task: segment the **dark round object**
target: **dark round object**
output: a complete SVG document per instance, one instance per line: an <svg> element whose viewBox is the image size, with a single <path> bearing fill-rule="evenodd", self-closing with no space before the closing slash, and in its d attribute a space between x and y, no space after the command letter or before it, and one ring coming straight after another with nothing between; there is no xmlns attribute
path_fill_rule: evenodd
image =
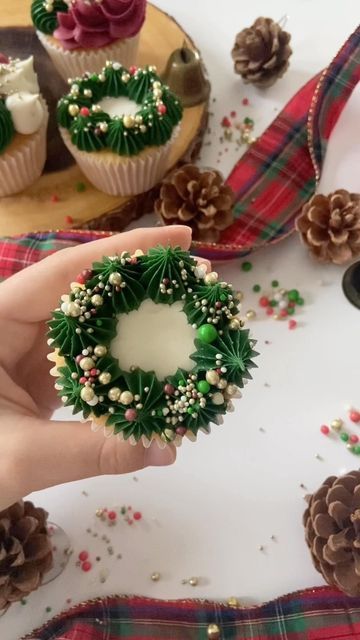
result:
<svg viewBox="0 0 360 640"><path fill-rule="evenodd" d="M343 277L342 285L344 293L347 299L355 306L360 310L360 260L347 269Z"/></svg>

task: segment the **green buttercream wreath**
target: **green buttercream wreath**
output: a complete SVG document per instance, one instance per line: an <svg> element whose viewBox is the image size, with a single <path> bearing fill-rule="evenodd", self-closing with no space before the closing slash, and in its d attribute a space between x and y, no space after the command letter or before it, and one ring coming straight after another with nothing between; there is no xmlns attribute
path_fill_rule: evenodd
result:
<svg viewBox="0 0 360 640"><path fill-rule="evenodd" d="M248 330L244 330L237 316L239 303L231 285L219 281L216 273L205 274L188 252L179 249L160 246L149 250L145 255L130 256L127 252L115 257L107 257L76 277L68 296L63 296L60 308L56 309L50 321L49 339L52 345L57 351L57 387L64 406L73 406L73 413L82 412L84 417L102 418L102 423L113 428L114 433L137 442L143 437L150 441L155 435L168 443L187 435L196 435L199 429L209 431L209 422L220 423L222 414L231 408L231 399L251 376L248 370L255 366L252 359L256 354ZM196 331L194 351L190 356L195 366L189 371L179 369L160 381L153 371L144 371L138 368L128 371L122 369L117 359L111 355L111 342L116 335L118 316L136 310L146 298L156 303L171 305L180 300L189 323Z"/></svg>
<svg viewBox="0 0 360 640"><path fill-rule="evenodd" d="M62 0L33 0L31 7L31 17L34 25L38 30L47 35L52 35L58 26L57 13L60 12L68 12L70 7Z"/></svg>
<svg viewBox="0 0 360 640"><path fill-rule="evenodd" d="M156 73L155 67L149 66L142 69L134 67L127 71L119 62L108 62L99 74L86 73L81 77L71 81L70 92L59 100L57 111L58 124L70 133L72 143L81 151L91 152L109 149L118 155L131 156L139 154L146 147L164 145L171 137L176 126L182 118L183 109L177 97L172 93L167 85L163 85ZM99 103L106 97L117 98L126 97L138 104L138 110L134 116L127 114L112 117L104 111Z"/></svg>

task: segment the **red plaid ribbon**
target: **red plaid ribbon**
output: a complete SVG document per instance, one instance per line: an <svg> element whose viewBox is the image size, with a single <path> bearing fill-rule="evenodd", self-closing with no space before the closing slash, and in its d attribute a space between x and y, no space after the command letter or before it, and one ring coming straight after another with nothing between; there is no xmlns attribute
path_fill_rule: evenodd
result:
<svg viewBox="0 0 360 640"><path fill-rule="evenodd" d="M197 640L205 640L211 637L225 640L360 640L360 599L347 597L335 590L324 587L307 590L289 595L257 607L232 607L213 602L184 600L178 601L163 601L137 597L105 597L81 604L58 616L41 628L26 636L23 640ZM218 635L214 634L217 627ZM209 628L213 631L212 637Z"/></svg>

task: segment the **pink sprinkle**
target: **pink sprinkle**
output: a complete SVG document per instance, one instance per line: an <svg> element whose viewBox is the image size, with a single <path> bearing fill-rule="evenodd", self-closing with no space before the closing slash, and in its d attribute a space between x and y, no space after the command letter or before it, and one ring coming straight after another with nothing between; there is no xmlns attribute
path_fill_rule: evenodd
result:
<svg viewBox="0 0 360 640"><path fill-rule="evenodd" d="M89 553L86 551L84 550L80 552L78 557L81 562L85 562L87 559L88 561Z"/></svg>
<svg viewBox="0 0 360 640"><path fill-rule="evenodd" d="M322 425L320 428L321 433L323 433L325 435L329 435L330 431L330 428L326 425Z"/></svg>
<svg viewBox="0 0 360 640"><path fill-rule="evenodd" d="M228 117L224 116L221 122L221 126L227 128L231 127L231 123Z"/></svg>
<svg viewBox="0 0 360 640"><path fill-rule="evenodd" d="M141 512L135 511L137 512L134 512L133 516L134 520L138 520L137 521L141 519L142 517L142 516Z"/></svg>
<svg viewBox="0 0 360 640"><path fill-rule="evenodd" d="M249 104L249 99L246 97L245 96L242 100L242 105L244 106L248 106Z"/></svg>
<svg viewBox="0 0 360 640"><path fill-rule="evenodd" d="M187 431L186 427L177 427L176 429L176 433L181 436L183 437L185 435Z"/></svg>
<svg viewBox="0 0 360 640"><path fill-rule="evenodd" d="M297 326L297 321L293 319L289 320L288 326L289 330L294 330Z"/></svg>
<svg viewBox="0 0 360 640"><path fill-rule="evenodd" d="M0 64L9 64L9 62L10 62L8 57L1 53L0 54Z"/></svg>
<svg viewBox="0 0 360 640"><path fill-rule="evenodd" d="M236 111L232 110L230 114L231 118L235 118L237 115Z"/></svg>
<svg viewBox="0 0 360 640"><path fill-rule="evenodd" d="M351 436L350 434L349 440L351 444L355 444L358 443L359 439L359 438L356 434L352 434Z"/></svg>
<svg viewBox="0 0 360 640"><path fill-rule="evenodd" d="M82 563L81 567L82 571L87 572L91 570L92 566L91 562L87 561L86 561Z"/></svg>
<svg viewBox="0 0 360 640"><path fill-rule="evenodd" d="M352 422L356 423L360 422L360 412L355 410L351 410L349 414L349 417Z"/></svg>
<svg viewBox="0 0 360 640"><path fill-rule="evenodd" d="M113 521L116 520L117 516L116 512L114 511L110 511L109 510L108 515L109 520Z"/></svg>
<svg viewBox="0 0 360 640"><path fill-rule="evenodd" d="M266 311L267 315L269 315L269 316L273 315L274 311L272 307L268 307Z"/></svg>
<svg viewBox="0 0 360 640"><path fill-rule="evenodd" d="M85 376L81 376L83 377L80 377L79 382L81 384L85 384L87 382L87 378Z"/></svg>

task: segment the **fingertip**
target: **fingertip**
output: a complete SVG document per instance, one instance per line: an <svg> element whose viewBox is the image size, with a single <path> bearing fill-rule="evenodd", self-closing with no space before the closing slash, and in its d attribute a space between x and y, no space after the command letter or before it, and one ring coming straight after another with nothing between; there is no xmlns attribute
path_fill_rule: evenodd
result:
<svg viewBox="0 0 360 640"><path fill-rule="evenodd" d="M167 466L171 465L175 462L176 458L176 448L172 445L168 445L162 449L159 446L156 442L153 442L148 449L146 449L144 457L144 466Z"/></svg>
<svg viewBox="0 0 360 640"><path fill-rule="evenodd" d="M183 225L170 225L168 226L160 227L159 230L164 237L162 241L163 244L168 244L173 246L178 245L185 250L189 249L191 245L192 235L192 230L189 226Z"/></svg>

